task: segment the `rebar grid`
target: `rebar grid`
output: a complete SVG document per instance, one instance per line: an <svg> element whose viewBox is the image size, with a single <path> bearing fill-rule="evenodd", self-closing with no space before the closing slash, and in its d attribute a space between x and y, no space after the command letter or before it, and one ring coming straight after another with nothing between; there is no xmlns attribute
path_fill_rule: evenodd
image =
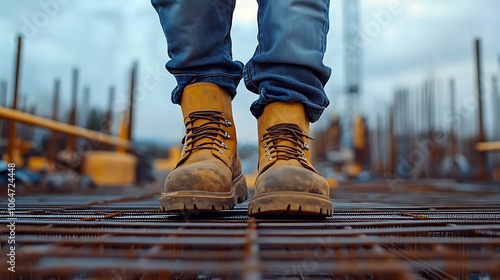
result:
<svg viewBox="0 0 500 280"><path fill-rule="evenodd" d="M114 279L351 279L500 279L500 188L494 186L462 185L441 181L429 182L402 183L397 189L391 189L383 184L344 185L331 192L335 207L334 217L316 220L285 217L261 219L249 218L246 213L247 202L232 210L209 214L197 212L171 214L159 212L156 207L158 189L100 189L77 194L45 194L37 193L18 195L16 214L16 235L17 257L16 274L8 274L5 262L0 265L1 273L13 279ZM4 208L0 214L1 223L6 224L7 213ZM0 229L2 236L9 233L4 224ZM2 242L2 253L7 251L7 242Z"/></svg>

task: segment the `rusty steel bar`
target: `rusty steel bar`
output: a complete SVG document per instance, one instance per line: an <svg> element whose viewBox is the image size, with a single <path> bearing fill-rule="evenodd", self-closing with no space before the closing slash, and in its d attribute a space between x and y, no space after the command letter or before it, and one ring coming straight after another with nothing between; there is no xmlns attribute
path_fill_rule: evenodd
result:
<svg viewBox="0 0 500 280"><path fill-rule="evenodd" d="M128 119L129 117L128 123L127 138L130 142L132 139L133 132L133 128L135 97L136 83L138 67L138 63L134 61L130 75L130 79L129 98L129 110Z"/></svg>
<svg viewBox="0 0 500 280"><path fill-rule="evenodd" d="M476 83L476 88L478 107L478 127L479 131L477 137L477 142L480 143L486 141L484 129L483 115L482 84L482 76L481 53L481 43L480 39L475 39L475 49ZM487 158L485 153L480 152L478 156L478 167L477 180L483 180L487 179L487 173L486 169L487 163Z"/></svg>
<svg viewBox="0 0 500 280"><path fill-rule="evenodd" d="M476 145L476 149L481 152L494 151L500 151L500 141L496 142L481 142Z"/></svg>
<svg viewBox="0 0 500 280"><path fill-rule="evenodd" d="M458 152L457 143L457 136L455 130L455 125L457 125L455 122L456 115L455 104L455 81L454 79L450 79L449 83L450 101L450 107L451 115L452 119L449 126L450 132L449 130L451 145L450 152L452 157L456 156Z"/></svg>
<svg viewBox="0 0 500 280"><path fill-rule="evenodd" d="M103 188L55 194L50 191L19 193L19 205L16 209L16 256L23 256L15 267L19 279L41 279L50 278L73 279L83 275L88 279L227 279L288 279L477 279L481 278L496 279L500 277L500 209L498 205L500 194L496 186L488 184L457 183L449 180L422 180L399 183L397 191L389 189L386 179L367 183L347 183L341 188L333 189L331 196L337 207L333 217L323 219L301 218L284 216L248 218L248 203L239 204L235 210L207 213L193 211L185 213L163 213L156 206L160 186L127 187L111 190ZM0 211L0 234L5 235L10 233L8 211ZM0 269L8 269L4 261Z"/></svg>
<svg viewBox="0 0 500 280"><path fill-rule="evenodd" d="M494 117L494 136L496 140L500 141L500 92L498 82L498 77L496 76L492 76L492 98L493 96L492 105L492 110Z"/></svg>
<svg viewBox="0 0 500 280"><path fill-rule="evenodd" d="M17 51L15 71L15 76L13 96L12 107L11 105L12 110L17 110L17 105L19 89L20 75L21 62L22 52L22 45L23 39L20 34L17 39ZM11 120L8 124L8 142L7 153L8 161L14 161L14 151L16 139L16 123Z"/></svg>
<svg viewBox="0 0 500 280"><path fill-rule="evenodd" d="M115 94L116 90L114 86L112 86L109 88L108 105L106 119L106 133L111 134L111 131L113 119L112 120L113 114L113 106L115 98Z"/></svg>
<svg viewBox="0 0 500 280"><path fill-rule="evenodd" d="M53 102L52 107L52 120L57 122L58 120L59 105L60 91L60 80L56 79L54 82ZM48 157L50 162L53 163L55 162L56 158L58 139L58 135L56 131L52 131L52 133L49 144L49 157Z"/></svg>
<svg viewBox="0 0 500 280"><path fill-rule="evenodd" d="M122 139L105 134L75 126L70 125L43 118L29 114L6 108L0 108L0 117L8 119L12 122L19 122L40 127L49 129L58 132L70 135L74 137L82 137L99 142L113 145L118 147L131 148L131 144L129 140Z"/></svg>
<svg viewBox="0 0 500 280"><path fill-rule="evenodd" d="M0 84L0 106L7 107L7 82L3 80L2 80Z"/></svg>
<svg viewBox="0 0 500 280"><path fill-rule="evenodd" d="M0 106L5 107L7 107L7 82L3 80L2 79L0 86ZM2 139L6 138L6 120L0 120L0 138Z"/></svg>
<svg viewBox="0 0 500 280"><path fill-rule="evenodd" d="M74 68L72 72L72 95L69 120L69 125L74 126L76 125L77 121L77 102L78 88L79 72L78 68ZM67 140L67 149L68 149L72 151L76 150L76 140L74 136L70 134Z"/></svg>
<svg viewBox="0 0 500 280"><path fill-rule="evenodd" d="M79 121L81 127L83 127L88 128L88 124L90 112L91 111L89 107L90 105L90 100L91 90L89 86L86 86L83 88L82 105L80 106L81 110L80 116L83 120Z"/></svg>
<svg viewBox="0 0 500 280"><path fill-rule="evenodd" d="M392 105L389 110L389 119L388 117L389 125L388 134L389 158L389 172L396 174L397 174L397 156L398 158L397 144L396 123L397 119L395 115L396 114L396 110L393 105Z"/></svg>

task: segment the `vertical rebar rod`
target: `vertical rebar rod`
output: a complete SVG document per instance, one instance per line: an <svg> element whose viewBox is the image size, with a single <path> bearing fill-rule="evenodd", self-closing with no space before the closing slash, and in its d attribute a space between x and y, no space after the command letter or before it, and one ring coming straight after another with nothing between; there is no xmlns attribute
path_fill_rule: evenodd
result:
<svg viewBox="0 0 500 280"><path fill-rule="evenodd" d="M497 76L493 75L492 78L492 99L494 121L493 122L493 130L494 136L496 141L500 141L500 92L499 87L498 80ZM493 155L493 162L494 168L498 169L498 166L500 166L500 157L498 154L494 154L496 155ZM498 175L493 176L497 178L493 178L498 180ZM500 66L500 56L499 58L499 68ZM494 173L495 174L496 170Z"/></svg>
<svg viewBox="0 0 500 280"><path fill-rule="evenodd" d="M457 141L455 129L456 122L455 101L455 81L454 79L450 79L449 83L450 99L450 110L452 118L450 123L449 124L449 130L451 146L450 152L450 156L451 156L453 160L457 154L458 151L457 146Z"/></svg>
<svg viewBox="0 0 500 280"><path fill-rule="evenodd" d="M500 72L500 54L498 57L498 62L499 70Z"/></svg>
<svg viewBox="0 0 500 280"><path fill-rule="evenodd" d="M376 137L374 137L374 142L375 142L373 146L376 147L372 152L375 158L376 159L371 162L375 163L376 173L381 174L383 174L384 166L383 156L382 125L382 116L383 115L379 114L376 119Z"/></svg>
<svg viewBox="0 0 500 280"><path fill-rule="evenodd" d="M388 166L389 168L389 172L394 172L396 175L397 171L396 168L397 150L396 145L395 124L395 120L394 113L395 115L395 110L394 106L391 106L389 110L389 119L388 117L389 125L389 145L388 143L389 149L389 162Z"/></svg>
<svg viewBox="0 0 500 280"><path fill-rule="evenodd" d="M58 119L59 106L60 90L60 80L56 79L54 82L53 102L52 105L52 120L57 121ZM51 163L55 163L57 151L58 135L55 131L52 131L51 140L50 138L49 147L49 160Z"/></svg>
<svg viewBox="0 0 500 280"><path fill-rule="evenodd" d="M21 66L22 48L22 44L23 40L20 34L17 39L17 51L15 71L15 79L14 84L13 99L11 108L14 110L17 110L17 105L19 89L20 74ZM13 162L14 160L14 150L16 139L16 123L13 121L9 121L8 130L8 152L7 150L8 161Z"/></svg>
<svg viewBox="0 0 500 280"><path fill-rule="evenodd" d="M0 106L7 107L7 82L3 80L2 79L0 86Z"/></svg>
<svg viewBox="0 0 500 280"><path fill-rule="evenodd" d="M81 108L81 112L80 116L82 119L80 122L81 126L87 128L88 128L88 122L90 107L89 109L90 103L90 94L91 90L89 86L85 86L83 90L82 104L80 108Z"/></svg>
<svg viewBox="0 0 500 280"><path fill-rule="evenodd" d="M78 88L79 70L75 67L72 72L72 91L71 108L69 122L70 125L76 125L77 103ZM74 136L70 135L68 138L67 144L67 148L71 150L76 150L76 140Z"/></svg>
<svg viewBox="0 0 500 280"><path fill-rule="evenodd" d="M431 109L430 102L431 80L429 79L425 81L424 92L424 98L423 103L424 111L425 127L425 131L423 135L422 134L422 139L428 139L431 135ZM428 158L424 160L426 160L424 169L425 173L425 177L427 178L429 177L430 169L429 160Z"/></svg>
<svg viewBox="0 0 500 280"><path fill-rule="evenodd" d="M476 73L476 88L478 107L478 125L479 131L477 137L477 142L484 142L485 138L483 118L483 113L482 90L482 85L481 78L482 80L481 51L481 43L479 39L475 39L475 51ZM487 164L487 158L485 152L479 152L478 157L479 161L478 165L478 169L477 180L485 180L487 176L487 170L486 172Z"/></svg>
<svg viewBox="0 0 500 280"><path fill-rule="evenodd" d="M494 118L495 121L493 122L494 126L495 135L494 136L498 142L499 140L500 142L500 93L497 76L492 76L492 91L493 103L492 101Z"/></svg>
<svg viewBox="0 0 500 280"><path fill-rule="evenodd" d="M131 72L130 80L129 99L129 118L127 136L127 140L131 141L133 133L132 129L133 129L134 110L135 98L135 92L137 73L138 63L134 62Z"/></svg>
<svg viewBox="0 0 500 280"><path fill-rule="evenodd" d="M1 84L0 85L0 106L5 107L7 107L7 82L2 80ZM5 119L1 119L3 120L0 120L0 137L1 139L5 139L6 137L6 123L7 123Z"/></svg>
<svg viewBox="0 0 500 280"><path fill-rule="evenodd" d="M428 168L427 177L432 178L436 177L435 171L436 169L435 165L436 159L437 147L435 147L435 143L433 138L436 125L436 109L435 111L436 105L436 90L437 86L434 78L431 81L429 95L429 130L428 139L432 144L433 148L428 152Z"/></svg>
<svg viewBox="0 0 500 280"><path fill-rule="evenodd" d="M109 89L109 93L108 106L106 120L106 133L111 134L112 124L113 118L112 120L113 114L113 106L115 98L115 94L116 90L114 86L111 86Z"/></svg>

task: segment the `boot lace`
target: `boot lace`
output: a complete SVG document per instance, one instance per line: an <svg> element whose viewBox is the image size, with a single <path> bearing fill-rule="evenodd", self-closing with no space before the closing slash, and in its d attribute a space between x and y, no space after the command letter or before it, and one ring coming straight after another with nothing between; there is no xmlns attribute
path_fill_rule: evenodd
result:
<svg viewBox="0 0 500 280"><path fill-rule="evenodd" d="M221 113L216 111L204 111L202 112L195 112L188 115L189 120L185 123L186 129L186 136L181 143L184 144L184 148L183 155L192 151L206 149L213 149L222 154L224 153L223 149L228 149L228 146L220 139L231 139L231 136L223 128L232 126L232 123L228 120L221 116ZM194 126L194 123L199 120L205 120L207 121L198 126ZM208 139L212 140L201 143L195 143L198 141L204 139Z"/></svg>
<svg viewBox="0 0 500 280"><path fill-rule="evenodd" d="M266 155L269 161L281 159L285 160L294 159L299 161L304 164L309 164L305 156L305 150L309 150L309 146L304 139L313 139L302 131L297 125L289 124L280 124L269 128L267 133L263 135L260 141L264 143L263 147L265 148ZM284 141L289 141L294 145L284 144L280 144Z"/></svg>

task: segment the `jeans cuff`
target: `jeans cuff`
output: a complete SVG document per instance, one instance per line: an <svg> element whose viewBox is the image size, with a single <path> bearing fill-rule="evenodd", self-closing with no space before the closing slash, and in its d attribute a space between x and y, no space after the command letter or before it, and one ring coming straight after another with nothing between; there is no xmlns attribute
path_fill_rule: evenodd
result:
<svg viewBox="0 0 500 280"><path fill-rule="evenodd" d="M181 75L175 76L177 83L176 88L172 91L171 100L174 104L180 104L181 98L185 87L191 84L202 82L206 82L215 84L222 88L230 95L232 100L236 95L236 89L242 77L234 77L222 74L219 75L216 74L212 75L205 76L185 75Z"/></svg>

